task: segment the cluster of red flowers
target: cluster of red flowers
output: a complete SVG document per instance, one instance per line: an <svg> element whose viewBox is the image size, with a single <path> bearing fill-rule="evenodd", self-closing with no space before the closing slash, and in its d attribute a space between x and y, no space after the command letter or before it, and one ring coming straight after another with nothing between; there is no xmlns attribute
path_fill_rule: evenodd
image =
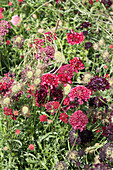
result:
<svg viewBox="0 0 113 170"><path fill-rule="evenodd" d="M81 60L80 57L78 61L77 57L74 57L73 59L69 61L71 66L72 66L74 72L75 71L77 74L78 72L78 70L80 70L84 69L84 65Z"/></svg>
<svg viewBox="0 0 113 170"><path fill-rule="evenodd" d="M87 122L88 124L88 119L86 115L80 110L79 110L75 112L70 116L70 120L69 121L72 126L74 130L80 129L80 131L84 131L83 130L86 126Z"/></svg>
<svg viewBox="0 0 113 170"><path fill-rule="evenodd" d="M58 73L59 80L61 83L62 84L66 85L66 83L72 84L70 83L72 83L71 78L74 76L73 69L74 68L70 67L70 64L66 64L66 65L61 66L57 73Z"/></svg>
<svg viewBox="0 0 113 170"><path fill-rule="evenodd" d="M72 88L70 93L68 94L70 101L74 101L77 96L78 100L78 101L81 106L83 103L83 99L86 103L87 101L90 97L91 93L92 94L91 90L87 89L86 87L77 85L75 88Z"/></svg>
<svg viewBox="0 0 113 170"><path fill-rule="evenodd" d="M84 42L84 37L83 32L80 33L74 32L73 28L71 31L71 35L70 33L67 33L67 42L72 45L78 44L82 42L83 40Z"/></svg>
<svg viewBox="0 0 113 170"><path fill-rule="evenodd" d="M59 102L55 101L51 101L45 104L45 106L46 110L52 114L52 115L55 114L60 105Z"/></svg>
<svg viewBox="0 0 113 170"><path fill-rule="evenodd" d="M13 111L10 107L8 110L8 107L4 107L4 114L8 116L10 115L13 120L16 120L17 118L17 116L14 116Z"/></svg>
<svg viewBox="0 0 113 170"><path fill-rule="evenodd" d="M57 87L58 85L59 78L58 77L56 74L45 74L44 76L43 74L41 85L46 85L46 86L51 88L49 89L53 89L53 87Z"/></svg>

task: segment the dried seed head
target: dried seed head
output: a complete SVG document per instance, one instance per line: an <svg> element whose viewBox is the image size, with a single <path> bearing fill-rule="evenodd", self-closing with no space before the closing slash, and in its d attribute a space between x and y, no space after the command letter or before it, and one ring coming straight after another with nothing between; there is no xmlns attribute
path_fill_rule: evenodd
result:
<svg viewBox="0 0 113 170"><path fill-rule="evenodd" d="M39 85L41 81L40 78L36 78L35 80L34 78L34 84L35 86Z"/></svg>
<svg viewBox="0 0 113 170"><path fill-rule="evenodd" d="M68 83L66 87L64 87L64 95L68 95L70 93L71 87Z"/></svg>
<svg viewBox="0 0 113 170"><path fill-rule="evenodd" d="M104 38L100 39L98 43L100 45L98 46L103 46L105 43L104 39L102 39Z"/></svg>
<svg viewBox="0 0 113 170"><path fill-rule="evenodd" d="M60 62L64 63L65 62L65 58L63 54L61 52L57 51L56 51L54 55L55 60L58 64Z"/></svg>
<svg viewBox="0 0 113 170"><path fill-rule="evenodd" d="M9 105L10 103L10 99L11 98L7 97L3 99L3 105Z"/></svg>
<svg viewBox="0 0 113 170"><path fill-rule="evenodd" d="M93 45L93 49L96 50L100 49L99 48L99 44L98 43L94 43Z"/></svg>
<svg viewBox="0 0 113 170"><path fill-rule="evenodd" d="M29 79L31 79L33 76L33 72L31 71L27 71L26 73L26 77Z"/></svg>

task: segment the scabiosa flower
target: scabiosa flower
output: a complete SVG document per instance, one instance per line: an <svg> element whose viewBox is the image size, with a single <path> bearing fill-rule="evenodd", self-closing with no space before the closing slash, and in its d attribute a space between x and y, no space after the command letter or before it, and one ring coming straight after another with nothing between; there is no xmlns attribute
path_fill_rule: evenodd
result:
<svg viewBox="0 0 113 170"><path fill-rule="evenodd" d="M6 45L9 45L10 44L10 40L7 40L6 43Z"/></svg>
<svg viewBox="0 0 113 170"><path fill-rule="evenodd" d="M35 40L34 38L34 43L36 46L36 48L40 48L38 49L42 48L43 44L44 46L44 40L42 39L36 38Z"/></svg>
<svg viewBox="0 0 113 170"><path fill-rule="evenodd" d="M0 8L0 13L1 13L5 10L3 8Z"/></svg>
<svg viewBox="0 0 113 170"><path fill-rule="evenodd" d="M102 107L102 106L106 106L107 105L107 100L101 96L100 97L97 96L98 97L90 98L89 103L90 106L94 105L95 107ZM101 100L102 99L102 100ZM102 101L103 101L103 102ZM104 103L105 102L105 103ZM105 104L106 103L106 104Z"/></svg>
<svg viewBox="0 0 113 170"><path fill-rule="evenodd" d="M11 115L12 115L13 111L10 107L8 110L8 107L4 107L4 114L8 116Z"/></svg>
<svg viewBox="0 0 113 170"><path fill-rule="evenodd" d="M85 128L87 123L88 123L88 119L86 115L80 110L77 111L76 111L70 116L70 120L69 121L72 126L74 129L75 130L80 129L81 133L82 132L84 128Z"/></svg>
<svg viewBox="0 0 113 170"><path fill-rule="evenodd" d="M13 47L16 47L16 45L18 49L21 49L24 43L24 38L20 35L16 35L15 37L14 35L13 42Z"/></svg>
<svg viewBox="0 0 113 170"><path fill-rule="evenodd" d="M57 170L66 170L67 168L67 166L65 162L61 161L59 162L57 162L56 169Z"/></svg>
<svg viewBox="0 0 113 170"><path fill-rule="evenodd" d="M89 50L88 49L92 46L92 43L90 42L85 42L85 49Z"/></svg>
<svg viewBox="0 0 113 170"><path fill-rule="evenodd" d="M87 164L85 164L84 167L85 170L89 170L90 166Z"/></svg>
<svg viewBox="0 0 113 170"><path fill-rule="evenodd" d="M47 48L40 48L36 56L36 59L38 59L42 60L42 58L44 62L46 62L50 59L54 59L54 55L55 51L54 47L50 46L45 47Z"/></svg>
<svg viewBox="0 0 113 170"><path fill-rule="evenodd" d="M21 22L21 20L19 16L18 15L14 15L13 17L12 15L11 23L16 26L17 25Z"/></svg>
<svg viewBox="0 0 113 170"><path fill-rule="evenodd" d="M64 113L61 113L59 118L61 118L59 119L65 122L66 125L67 121L68 115Z"/></svg>
<svg viewBox="0 0 113 170"><path fill-rule="evenodd" d="M53 89L53 87L57 87L58 85L59 78L58 77L56 74L50 74L52 73L43 75L41 85L45 85L49 87L51 88L49 89Z"/></svg>
<svg viewBox="0 0 113 170"><path fill-rule="evenodd" d="M2 103L3 107L4 105L8 106L9 105L11 101L9 97L3 97L1 105Z"/></svg>
<svg viewBox="0 0 113 170"><path fill-rule="evenodd" d="M0 36L4 36L5 35L9 32L9 28L13 28L12 27L9 22L5 20L1 20L0 23Z"/></svg>
<svg viewBox="0 0 113 170"><path fill-rule="evenodd" d="M101 160L105 160L106 157L110 162L113 162L113 144L111 143L106 143L100 150L99 156ZM104 158L103 156L104 154Z"/></svg>
<svg viewBox="0 0 113 170"><path fill-rule="evenodd" d="M91 93L92 94L91 90L87 89L86 87L77 85L75 88L72 88L70 93L68 94L70 101L74 101L77 96L78 100L78 101L81 106L83 103L83 99L86 103L87 101L90 97Z"/></svg>
<svg viewBox="0 0 113 170"><path fill-rule="evenodd" d="M109 89L110 88L110 84L109 83L106 79L107 78L98 77L100 76L95 76L95 77L91 79L87 86L88 89L90 89L95 92L98 90L100 90L104 91L105 89Z"/></svg>
<svg viewBox="0 0 113 170"><path fill-rule="evenodd" d="M53 116L55 114L58 109L60 105L59 102L53 101L51 101L45 104L45 106L46 110L52 114Z"/></svg>
<svg viewBox="0 0 113 170"><path fill-rule="evenodd" d="M20 130L18 129L16 129L15 132L15 134L18 134L16 135L20 134Z"/></svg>
<svg viewBox="0 0 113 170"><path fill-rule="evenodd" d="M81 24L82 28L86 28L91 27L91 24L88 22L84 22Z"/></svg>
<svg viewBox="0 0 113 170"><path fill-rule="evenodd" d="M78 152L74 150L70 151L69 151L67 155L67 159L71 161L72 163L76 161L74 160L76 160L78 156Z"/></svg>
<svg viewBox="0 0 113 170"><path fill-rule="evenodd" d="M80 57L78 61L77 57L74 57L73 59L69 61L71 66L77 74L79 69L80 70L84 69L84 65L81 60Z"/></svg>
<svg viewBox="0 0 113 170"><path fill-rule="evenodd" d="M74 32L73 28L71 31L71 35L70 33L67 33L67 42L72 45L78 44L82 42L83 40L84 42L84 39L83 32L77 33L78 32Z"/></svg>
<svg viewBox="0 0 113 170"><path fill-rule="evenodd" d="M86 36L88 35L88 31L83 31L83 35Z"/></svg>
<svg viewBox="0 0 113 170"><path fill-rule="evenodd" d="M40 90L36 90L35 95L35 103L37 107L38 105L38 107L46 102L47 94L47 87L46 86L42 86L41 85Z"/></svg>
<svg viewBox="0 0 113 170"><path fill-rule="evenodd" d="M81 137L80 139L79 135L77 135L76 131L77 133L77 131L73 129L68 133L69 141L71 144L72 146L74 144L75 140L76 140L75 147L76 145L76 144L80 144L81 142Z"/></svg>
<svg viewBox="0 0 113 170"><path fill-rule="evenodd" d="M109 168L109 165L104 163L97 163L99 164L94 164L94 168L91 168L91 170L112 170L110 166Z"/></svg>
<svg viewBox="0 0 113 170"><path fill-rule="evenodd" d="M57 73L58 73L59 80L61 83L62 84L66 85L66 83L70 83L71 84L72 83L71 79L74 75L72 66L71 68L70 65L66 64L68 65L65 65L61 66Z"/></svg>
<svg viewBox="0 0 113 170"><path fill-rule="evenodd" d="M53 37L53 34L50 32L46 32L44 36L45 38L43 39L47 40L46 39L51 42L54 38L55 41L57 38L57 34L55 33Z"/></svg>
<svg viewBox="0 0 113 170"><path fill-rule="evenodd" d="M34 145L32 144L30 144L29 147L30 150L34 150Z"/></svg>
<svg viewBox="0 0 113 170"><path fill-rule="evenodd" d="M47 121L47 116L45 115L41 115L39 118L41 122Z"/></svg>
<svg viewBox="0 0 113 170"><path fill-rule="evenodd" d="M109 126L104 127L106 126L102 126L103 133L101 134L104 135L106 137L108 137L108 140L113 141L113 126L111 125L107 125Z"/></svg>
<svg viewBox="0 0 113 170"><path fill-rule="evenodd" d="M112 1L110 0L101 0L101 4L102 3L105 5L106 9L110 7L112 5Z"/></svg>
<svg viewBox="0 0 113 170"><path fill-rule="evenodd" d="M86 144L86 142L90 142L94 139L94 135L92 131L90 130L86 130L88 129L84 130L79 132L78 133L81 139L81 140L82 145L85 141Z"/></svg>
<svg viewBox="0 0 113 170"><path fill-rule="evenodd" d="M55 88L51 89L50 94L51 101L52 100L61 102L63 97L63 93L61 89L53 87Z"/></svg>

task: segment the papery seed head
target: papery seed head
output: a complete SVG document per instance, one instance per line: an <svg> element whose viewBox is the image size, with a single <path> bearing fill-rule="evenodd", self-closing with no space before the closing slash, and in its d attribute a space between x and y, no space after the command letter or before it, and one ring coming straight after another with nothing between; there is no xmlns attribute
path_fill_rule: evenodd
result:
<svg viewBox="0 0 113 170"><path fill-rule="evenodd" d="M40 68L39 70L38 68L35 72L35 76L38 77L40 76L41 72Z"/></svg>
<svg viewBox="0 0 113 170"><path fill-rule="evenodd" d="M57 51L56 51L54 55L55 60L58 64L60 62L64 63L65 62L65 58L63 54L61 52Z"/></svg>
<svg viewBox="0 0 113 170"><path fill-rule="evenodd" d="M10 98L7 97L3 99L3 105L7 105L10 104Z"/></svg>
<svg viewBox="0 0 113 170"><path fill-rule="evenodd" d="M34 79L34 85L36 85L36 86L40 84L41 81L40 78L36 78L38 79Z"/></svg>

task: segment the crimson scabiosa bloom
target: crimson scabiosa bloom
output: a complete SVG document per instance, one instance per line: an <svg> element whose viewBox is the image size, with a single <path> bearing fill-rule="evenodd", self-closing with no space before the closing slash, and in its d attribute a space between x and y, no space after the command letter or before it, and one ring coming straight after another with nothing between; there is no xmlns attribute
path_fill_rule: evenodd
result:
<svg viewBox="0 0 113 170"><path fill-rule="evenodd" d="M87 123L88 123L88 119L86 115L80 110L79 110L75 112L70 116L70 120L69 121L72 126L74 130L80 129L80 132L82 132L84 128L85 128Z"/></svg>
<svg viewBox="0 0 113 170"><path fill-rule="evenodd" d="M34 145L32 144L30 144L29 147L30 150L34 150Z"/></svg>
<svg viewBox="0 0 113 170"><path fill-rule="evenodd" d="M52 73L43 75L41 85L45 85L49 87L51 88L49 89L53 89L53 87L57 87L58 85L59 78L58 77L56 74L50 74Z"/></svg>
<svg viewBox="0 0 113 170"><path fill-rule="evenodd" d="M67 121L68 115L64 113L61 113L59 118L61 118L59 119L65 122L66 125Z"/></svg>
<svg viewBox="0 0 113 170"><path fill-rule="evenodd" d="M54 40L58 39L57 38L57 34L55 32L55 36L53 37L53 34L50 32L46 32L44 36L45 38L43 39L47 40L46 39L51 42L53 38L55 39Z"/></svg>
<svg viewBox="0 0 113 170"><path fill-rule="evenodd" d="M61 83L62 84L66 85L66 83L72 84L70 83L72 83L71 79L74 75L73 71L74 71L72 67L70 67L70 64L65 65L61 66L57 73L58 73L59 80Z"/></svg>
<svg viewBox="0 0 113 170"><path fill-rule="evenodd" d="M46 110L52 114L53 116L55 114L59 107L60 106L59 102L55 101L51 101L45 104L45 106Z"/></svg>
<svg viewBox="0 0 113 170"><path fill-rule="evenodd" d="M47 121L47 116L45 115L41 115L39 118L41 122Z"/></svg>
<svg viewBox="0 0 113 170"><path fill-rule="evenodd" d="M90 89L95 92L98 90L100 90L104 91L105 89L109 89L110 88L110 84L109 83L106 79L107 78L98 77L100 76L95 76L94 78L90 79L90 81L87 86L88 89Z"/></svg>
<svg viewBox="0 0 113 170"><path fill-rule="evenodd" d="M74 70L77 74L78 72L78 70L80 70L84 69L84 65L81 60L80 57L78 61L77 57L74 57L73 59L69 61L72 68L73 68L73 72Z"/></svg>
<svg viewBox="0 0 113 170"><path fill-rule="evenodd" d="M4 114L8 116L11 115L12 115L13 111L10 107L8 110L8 107L4 107Z"/></svg>
<svg viewBox="0 0 113 170"><path fill-rule="evenodd" d="M15 134L18 134L16 135L20 134L20 130L18 129L16 129L15 132Z"/></svg>
<svg viewBox="0 0 113 170"><path fill-rule="evenodd" d="M77 33L78 32L74 32L73 28L71 31L71 35L70 33L67 33L67 42L72 45L78 44L82 42L83 40L84 42L84 37L83 32Z"/></svg>
<svg viewBox="0 0 113 170"><path fill-rule="evenodd" d="M83 99L86 103L87 101L90 97L91 93L92 94L91 90L88 89L84 86L77 85L75 88L72 88L70 93L68 94L70 101L74 101L76 97L77 99L78 97L78 101L81 106L83 103Z"/></svg>

